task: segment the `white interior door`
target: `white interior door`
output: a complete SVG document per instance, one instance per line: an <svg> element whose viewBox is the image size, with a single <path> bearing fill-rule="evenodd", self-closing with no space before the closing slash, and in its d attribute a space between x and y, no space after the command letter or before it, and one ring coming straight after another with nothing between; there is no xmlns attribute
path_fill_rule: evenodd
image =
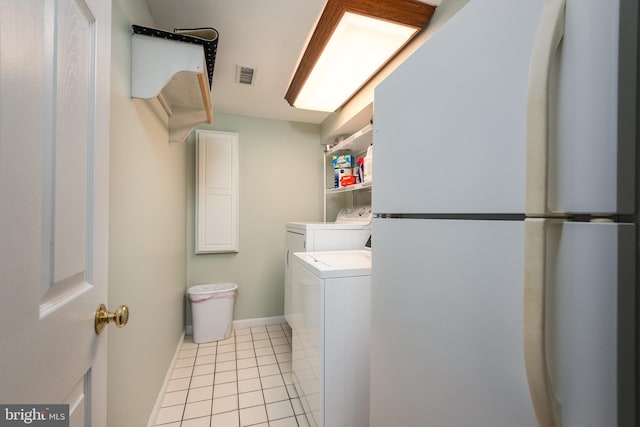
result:
<svg viewBox="0 0 640 427"><path fill-rule="evenodd" d="M0 381L0 404L70 404L70 426L106 426L106 336L94 333L94 317L97 306L107 300L109 91L111 4L110 0L0 0L0 207Z"/></svg>

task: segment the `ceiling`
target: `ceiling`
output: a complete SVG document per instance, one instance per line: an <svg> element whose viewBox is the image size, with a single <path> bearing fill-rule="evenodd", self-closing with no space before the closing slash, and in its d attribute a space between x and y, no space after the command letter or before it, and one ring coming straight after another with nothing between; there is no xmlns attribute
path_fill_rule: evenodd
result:
<svg viewBox="0 0 640 427"><path fill-rule="evenodd" d="M213 79L212 96L214 115L218 112L264 118L320 124L329 113L292 108L284 99L291 78L327 0L146 0L151 14L158 28L170 31L176 28L214 27L219 33L219 39ZM254 83L250 85L236 83L236 64L255 68ZM423 2L438 5L442 0L419 0Z"/></svg>
<svg viewBox="0 0 640 427"><path fill-rule="evenodd" d="M213 27L220 33L213 80L212 95L214 114L220 112L264 118L313 123L320 123L327 117L328 113L296 109L289 106L284 97L295 68L326 1L318 0L146 0L156 27L171 31L175 28ZM253 85L236 83L236 65L248 66L256 69Z"/></svg>

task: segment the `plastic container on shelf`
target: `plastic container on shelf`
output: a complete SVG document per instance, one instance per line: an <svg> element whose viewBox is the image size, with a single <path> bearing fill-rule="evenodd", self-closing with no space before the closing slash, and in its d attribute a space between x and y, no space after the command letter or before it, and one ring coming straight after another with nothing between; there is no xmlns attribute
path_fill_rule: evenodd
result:
<svg viewBox="0 0 640 427"><path fill-rule="evenodd" d="M342 168L338 169L334 169L335 177L335 187L338 188L345 187L342 183L342 178L346 176L351 176L353 172L354 171L350 168Z"/></svg>
<svg viewBox="0 0 640 427"><path fill-rule="evenodd" d="M373 174L373 147L372 145L367 148L367 152L364 158L363 183L371 183Z"/></svg>
<svg viewBox="0 0 640 427"><path fill-rule="evenodd" d="M363 183L364 181L363 176L364 178L364 158L360 156L357 160L357 183Z"/></svg>

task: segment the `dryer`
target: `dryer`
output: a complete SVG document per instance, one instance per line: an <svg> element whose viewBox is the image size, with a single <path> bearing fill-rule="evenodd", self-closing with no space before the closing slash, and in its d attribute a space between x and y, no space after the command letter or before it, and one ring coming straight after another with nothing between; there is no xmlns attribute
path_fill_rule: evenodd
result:
<svg viewBox="0 0 640 427"><path fill-rule="evenodd" d="M284 287L284 317L291 326L291 258L293 253L298 252L345 250L362 249L367 241L371 234L371 220L372 216L371 205L342 208L334 222L286 222L285 280Z"/></svg>

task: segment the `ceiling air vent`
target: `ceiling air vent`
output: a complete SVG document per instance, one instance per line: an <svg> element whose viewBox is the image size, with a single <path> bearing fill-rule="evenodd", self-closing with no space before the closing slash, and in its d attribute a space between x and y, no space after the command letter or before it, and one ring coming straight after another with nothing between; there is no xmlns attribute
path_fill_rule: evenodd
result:
<svg viewBox="0 0 640 427"><path fill-rule="evenodd" d="M251 67L246 66L236 65L236 82L241 84L252 85L254 80L255 73L255 69Z"/></svg>

